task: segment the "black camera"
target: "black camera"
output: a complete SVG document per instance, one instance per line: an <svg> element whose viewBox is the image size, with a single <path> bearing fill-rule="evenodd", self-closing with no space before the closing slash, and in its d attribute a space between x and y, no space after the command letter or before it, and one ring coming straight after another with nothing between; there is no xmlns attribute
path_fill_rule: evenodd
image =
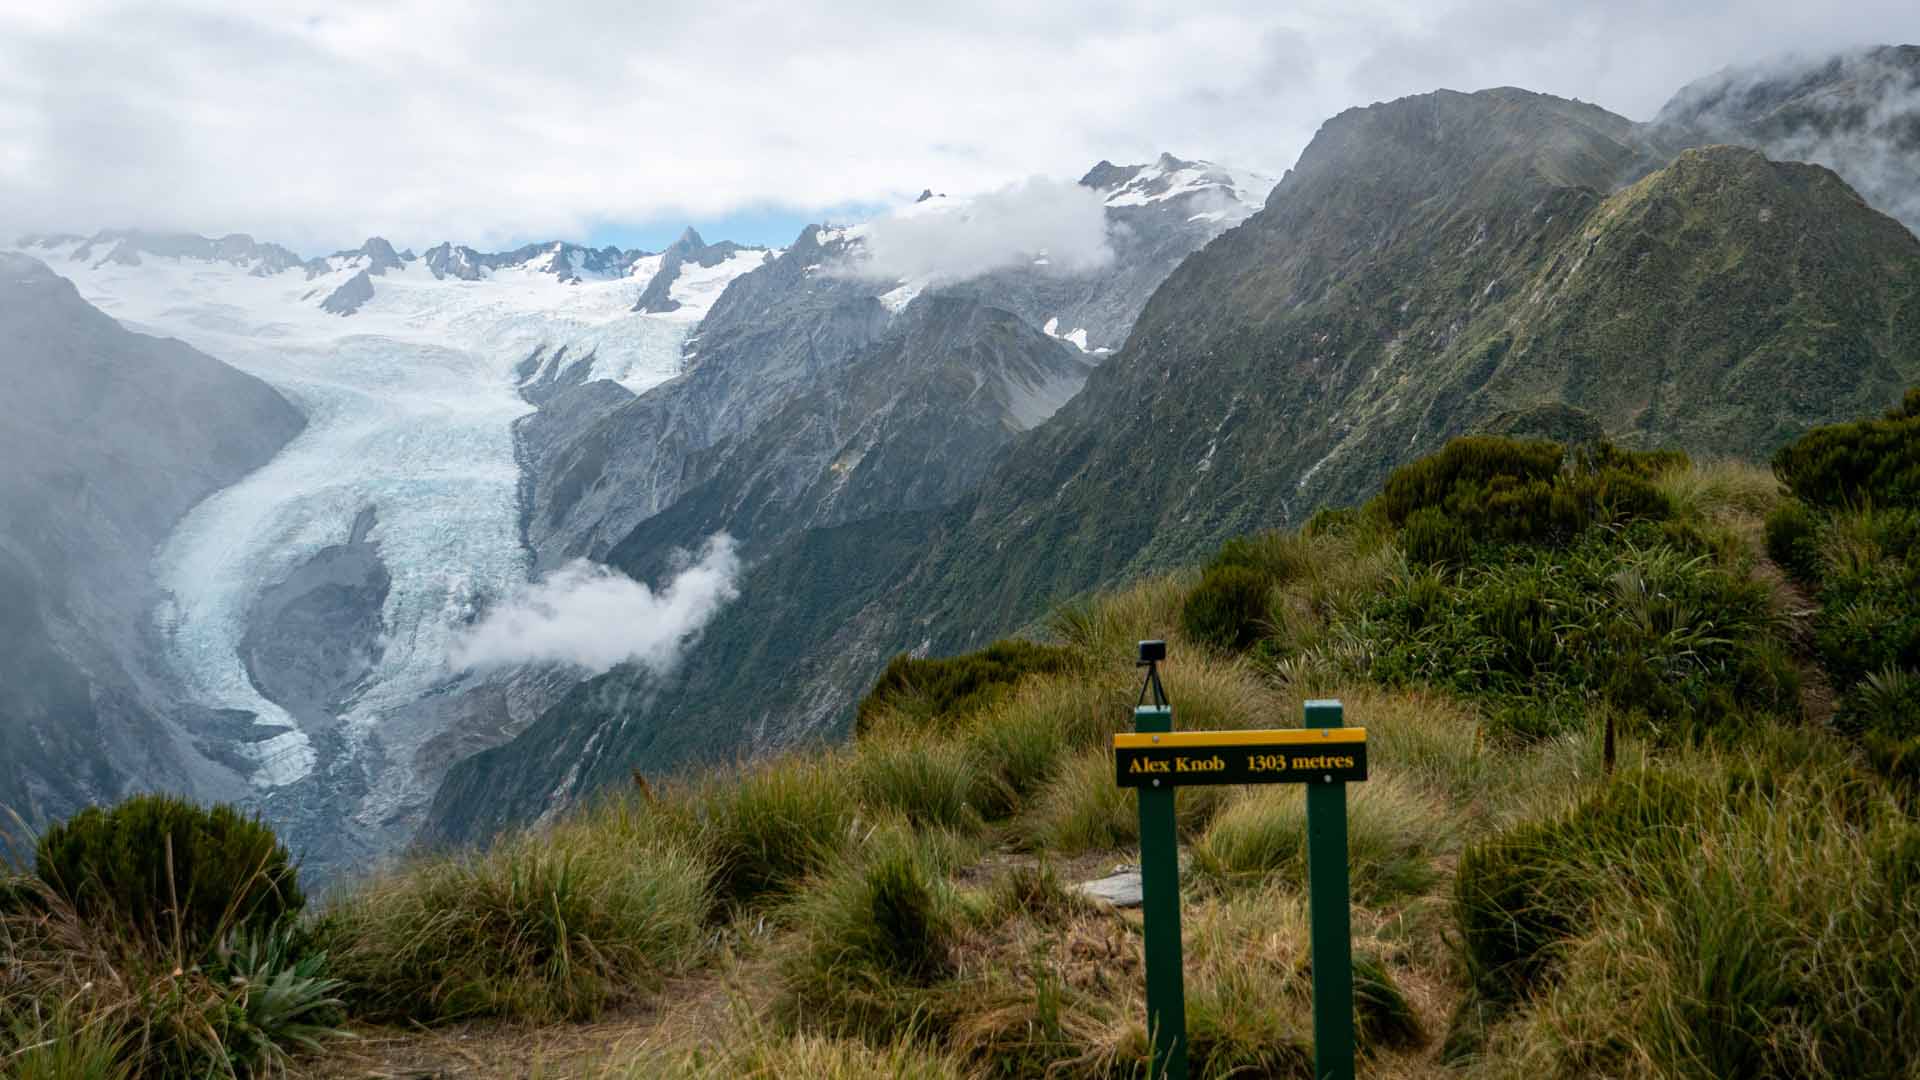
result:
<svg viewBox="0 0 1920 1080"><path fill-rule="evenodd" d="M1164 660L1166 656L1166 642L1162 640L1145 640L1138 643L1138 665L1145 665Z"/></svg>

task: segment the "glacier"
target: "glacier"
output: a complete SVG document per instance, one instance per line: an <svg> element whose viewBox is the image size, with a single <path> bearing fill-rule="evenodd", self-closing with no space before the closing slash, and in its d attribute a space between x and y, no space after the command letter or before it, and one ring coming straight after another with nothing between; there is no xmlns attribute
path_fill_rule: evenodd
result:
<svg viewBox="0 0 1920 1080"><path fill-rule="evenodd" d="M714 267L685 266L671 293L681 307L665 315L630 311L660 263L658 256L641 258L624 274L564 280L548 270L560 250L468 280L435 277L420 259L382 269L371 299L347 317L321 311L320 301L368 264L352 252L277 272L256 263L143 254L135 261L95 258L85 242L28 250L74 282L85 298L135 331L177 338L274 386L308 416L308 428L267 465L197 505L155 556L155 577L165 597L154 617L167 661L197 704L252 713L261 738L234 747L252 760L251 782L264 799L320 770L367 769L366 793L354 819L365 826L431 794L410 773L418 749L441 732L408 709L455 677L448 658L460 632L488 603L527 583L532 561L521 540L513 422L533 409L517 392L516 366L539 347L592 364L588 377L610 379L636 394L677 374L685 341L731 279L761 264L764 251L740 250ZM359 511L370 506L378 515L371 535L392 578L382 612L384 650L343 713L330 719L341 737L321 743L300 718L258 693L240 656L254 599L324 547L344 542Z"/></svg>

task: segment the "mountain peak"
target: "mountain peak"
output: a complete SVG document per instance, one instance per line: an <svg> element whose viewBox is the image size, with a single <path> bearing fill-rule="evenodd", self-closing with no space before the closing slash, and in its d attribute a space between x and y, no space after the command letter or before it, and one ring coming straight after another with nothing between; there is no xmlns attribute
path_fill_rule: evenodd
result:
<svg viewBox="0 0 1920 1080"><path fill-rule="evenodd" d="M706 247L704 240L693 226L687 225L672 246L673 249L689 254L698 252Z"/></svg>

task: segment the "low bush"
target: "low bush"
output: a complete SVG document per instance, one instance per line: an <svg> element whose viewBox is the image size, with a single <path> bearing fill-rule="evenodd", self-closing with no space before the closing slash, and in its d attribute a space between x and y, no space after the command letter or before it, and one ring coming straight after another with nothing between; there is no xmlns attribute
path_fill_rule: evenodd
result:
<svg viewBox="0 0 1920 1080"><path fill-rule="evenodd" d="M1366 660L1365 674L1388 685L1427 684L1491 699L1497 727L1526 739L1550 736L1580 722L1591 698L1599 696L1663 741L1745 729L1754 716L1789 715L1797 710L1797 679L1780 646L1780 631L1769 593L1737 564L1728 567L1711 555L1690 555L1660 540L1657 527L1647 523L1613 530L1594 530L1567 548L1515 547L1504 560L1453 575L1401 572L1337 628Z"/></svg>
<svg viewBox="0 0 1920 1080"><path fill-rule="evenodd" d="M1209 568L1188 597L1182 609L1182 626L1189 641L1225 651L1243 652L1266 633L1270 615L1268 604L1269 580L1260 572L1243 565L1224 565Z"/></svg>
<svg viewBox="0 0 1920 1080"><path fill-rule="evenodd" d="M1467 564L1472 556L1473 537L1469 530L1437 507L1422 507L1408 515L1401 532L1400 544L1411 562L1457 568Z"/></svg>
<svg viewBox="0 0 1920 1080"><path fill-rule="evenodd" d="M1775 472L1794 495L1812 505L1831 508L1874 506L1920 507L1920 387L1908 392L1902 405L1881 418L1817 427L1779 450L1773 460Z"/></svg>
<svg viewBox="0 0 1920 1080"><path fill-rule="evenodd" d="M1820 556L1818 541L1818 520L1806 504L1796 499L1788 499L1781 502L1765 519L1765 544L1769 556L1795 579L1805 583L1816 582L1819 576Z"/></svg>
<svg viewBox="0 0 1920 1080"><path fill-rule="evenodd" d="M35 852L35 872L84 918L111 921L176 951L187 961L234 929L262 930L298 913L305 904L291 857L269 827L225 804L206 809L173 796L140 794L109 808L89 807L41 835Z"/></svg>
<svg viewBox="0 0 1920 1080"><path fill-rule="evenodd" d="M1003 639L975 652L953 657L923 659L904 654L894 658L856 709L855 732L857 737L871 728L880 714L890 710L928 725L940 718L954 718L982 707L1028 674L1062 672L1074 661L1072 650L1018 639Z"/></svg>

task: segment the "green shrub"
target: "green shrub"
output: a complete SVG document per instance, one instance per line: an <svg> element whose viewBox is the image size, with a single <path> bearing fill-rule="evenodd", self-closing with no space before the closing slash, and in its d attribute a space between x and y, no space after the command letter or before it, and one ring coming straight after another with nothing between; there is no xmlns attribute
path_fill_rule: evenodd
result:
<svg viewBox="0 0 1920 1080"><path fill-rule="evenodd" d="M1776 452L1773 462L1776 473L1793 494L1811 505L1833 508L1869 505L1920 507L1920 412L1914 405L1920 391L1909 391L1904 404L1884 417L1815 428Z"/></svg>
<svg viewBox="0 0 1920 1080"><path fill-rule="evenodd" d="M1437 507L1423 507L1408 515L1401 534L1401 546L1411 562L1461 568L1470 561L1473 539L1469 531Z"/></svg>
<svg viewBox="0 0 1920 1080"><path fill-rule="evenodd" d="M134 796L111 808L89 807L43 834L36 848L35 873L86 918L113 920L157 942L181 948L189 959L233 928L266 929L299 912L305 903L289 853L269 827L225 804L204 809L183 799L162 795Z"/></svg>
<svg viewBox="0 0 1920 1080"><path fill-rule="evenodd" d="M1765 518L1765 543L1769 556L1795 579L1804 582L1817 581L1819 569L1818 521L1806 504L1796 499L1785 499Z"/></svg>
<svg viewBox="0 0 1920 1080"><path fill-rule="evenodd" d="M1070 649L1017 639L1003 639L975 652L953 657L921 659L904 654L895 657L859 704L855 724L856 737L869 731L880 714L891 709L926 724L943 717L955 717L981 708L1026 675L1067 671L1075 655Z"/></svg>
<svg viewBox="0 0 1920 1080"><path fill-rule="evenodd" d="M1836 725L1847 731L1868 734L1899 744L1920 737L1920 672L1892 667L1868 675L1844 694L1836 718Z"/></svg>
<svg viewBox="0 0 1920 1080"><path fill-rule="evenodd" d="M1853 590L1834 586L1822 591L1822 600L1827 601L1815 617L1815 646L1823 665L1839 688L1851 688L1873 673L1892 668L1920 669L1920 596L1910 595L1892 576L1876 574Z"/></svg>
<svg viewBox="0 0 1920 1080"><path fill-rule="evenodd" d="M1262 574L1245 566L1227 565L1208 569L1187 599L1182 610L1182 627L1190 640L1219 649L1238 652L1246 650L1264 634L1269 618L1268 597L1270 584Z"/></svg>
<svg viewBox="0 0 1920 1080"><path fill-rule="evenodd" d="M1592 526L1671 517L1672 506L1654 478L1685 464L1684 454L1627 452L1606 444L1581 448L1567 464L1565 450L1556 443L1482 435L1452 440L1439 452L1395 469L1367 511L1402 528L1402 545L1414 561L1462 566L1474 544L1565 544Z"/></svg>
<svg viewBox="0 0 1920 1080"><path fill-rule="evenodd" d="M1559 473L1565 452L1559 444L1541 440L1517 440L1494 436L1468 436L1451 440L1438 452L1397 468L1391 473L1371 507L1396 525L1404 525L1411 513L1424 508L1452 509L1449 504L1497 486L1513 487L1535 482L1547 484Z"/></svg>

